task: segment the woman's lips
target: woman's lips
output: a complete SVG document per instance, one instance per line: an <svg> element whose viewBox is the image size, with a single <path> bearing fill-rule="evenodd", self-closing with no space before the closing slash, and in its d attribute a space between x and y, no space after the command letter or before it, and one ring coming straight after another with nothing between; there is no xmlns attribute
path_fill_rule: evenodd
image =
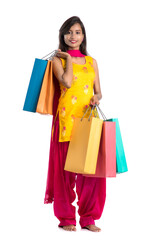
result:
<svg viewBox="0 0 160 240"><path fill-rule="evenodd" d="M78 41L69 41L73 44L77 42Z"/></svg>

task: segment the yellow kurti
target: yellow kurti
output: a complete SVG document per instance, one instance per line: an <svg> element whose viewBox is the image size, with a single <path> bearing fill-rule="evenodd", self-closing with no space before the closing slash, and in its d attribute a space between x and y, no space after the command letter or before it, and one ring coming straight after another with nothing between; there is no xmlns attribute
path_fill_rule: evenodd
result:
<svg viewBox="0 0 160 240"><path fill-rule="evenodd" d="M86 63L84 65L73 63L72 62L73 68L73 78L71 88L68 88L64 87L64 85L60 83L61 96L60 97L58 106L59 118L59 142L61 142L70 141L74 120L77 117L81 117L85 114L84 113L88 107L91 99L94 93L93 90L95 76L95 72L93 66L93 61L92 57L88 56L85 56ZM62 63L64 70L66 66L66 61L62 58L61 59ZM87 113L84 117L89 117L91 110L89 109Z"/></svg>

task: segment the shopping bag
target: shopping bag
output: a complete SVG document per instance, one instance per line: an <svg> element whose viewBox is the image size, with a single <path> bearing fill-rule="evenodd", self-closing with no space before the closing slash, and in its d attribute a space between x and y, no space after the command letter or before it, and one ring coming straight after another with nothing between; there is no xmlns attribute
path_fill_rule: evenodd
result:
<svg viewBox="0 0 160 240"><path fill-rule="evenodd" d="M35 112L36 112L36 109L39 96L42 84L43 79L47 65L47 61L45 60L40 59L36 58L34 64L30 80L26 96L23 108L24 111Z"/></svg>
<svg viewBox="0 0 160 240"><path fill-rule="evenodd" d="M53 86L52 87L50 91L47 83L47 88L46 88L46 84L47 82L45 81L39 103L38 109L37 109L37 105L39 98L43 81L44 76L45 74L46 68L48 64L48 60L51 60L54 55L57 51L58 50L55 50L45 56L41 59L36 58L34 64L30 80L26 96L23 108L23 110L31 112L36 112L36 109L41 113L45 112L45 113L49 112L49 114L50 114L52 106L50 106L51 98L52 100L53 96L52 94L54 93ZM42 96L44 96L44 89L48 89L47 90L47 95L49 91L49 95L50 93L49 97L43 98ZM49 102L49 107L47 107L47 105ZM46 76L48 72L49 71L47 71ZM50 73L49 76L51 76ZM43 107L44 105L46 106L44 107ZM47 110L44 109L48 108L47 109ZM43 102L44 100L44 104Z"/></svg>
<svg viewBox="0 0 160 240"><path fill-rule="evenodd" d="M115 124L116 129L116 173L122 173L128 171L125 154L122 139L119 124L119 122L117 118L115 119L107 119L102 111L97 104L96 106L99 110L104 120L104 123L103 123L105 126L105 123L113 123L113 121L116 125ZM96 170L96 174L85 175L85 176L92 177L103 177L106 173L106 177L112 176L113 178L115 175L115 160L111 162L114 164L114 168L113 172L107 173L107 171L111 171L113 170L109 167L112 166L107 164L107 158L106 161L106 171L104 175L105 163L105 161L100 161L99 155L103 156L104 157L100 159L102 160L104 158L105 154L104 154L106 150L106 156L107 156L109 148L108 148L106 144L106 149L105 148L102 152L101 146L102 146L100 141L99 153L98 157ZM110 138L111 133L110 135L108 132L108 137ZM103 133L103 127L102 129L102 135ZM112 158L112 160L115 159L115 158ZM115 149L114 147L114 151L115 153ZM102 136L101 139L102 141Z"/></svg>
<svg viewBox="0 0 160 240"><path fill-rule="evenodd" d="M124 149L121 133L118 119L116 118L112 118L114 119L107 119L107 121L111 121L116 123L116 172L119 173L127 172L128 170L125 154Z"/></svg>
<svg viewBox="0 0 160 240"><path fill-rule="evenodd" d="M43 79L43 81L39 97L36 109L36 112L43 114L48 114L53 115L53 101L55 89L54 84L53 78L52 65L52 61L48 61L45 73Z"/></svg>
<svg viewBox="0 0 160 240"><path fill-rule="evenodd" d="M93 174L95 173L97 161L99 147L102 128L103 120L96 117L91 117L91 113L89 117L90 118L75 118L73 127L72 131L72 135L69 146L66 159L64 170L76 173ZM90 107L89 107L85 113L87 112Z"/></svg>
<svg viewBox="0 0 160 240"><path fill-rule="evenodd" d="M91 175L86 175L84 176L93 177L103 177L101 178L110 177L116 177L116 126L115 122L107 122L105 121L103 122L102 133L99 147L98 158L97 163L96 170L95 174Z"/></svg>
<svg viewBox="0 0 160 240"><path fill-rule="evenodd" d="M115 122L116 124L116 173L122 173L128 171L128 167L127 166L125 154L122 140L120 128L118 119L117 118L107 119L103 112L102 111L99 107L100 106L96 105L100 112L103 117L104 120L105 118L105 121Z"/></svg>
<svg viewBox="0 0 160 240"><path fill-rule="evenodd" d="M96 170L95 174L84 175L84 176L91 177L103 177L101 178L110 177L116 177L116 123L114 122L109 122L104 120L103 122L101 138L99 147L98 158L97 163ZM98 105L96 105L98 109L100 109Z"/></svg>

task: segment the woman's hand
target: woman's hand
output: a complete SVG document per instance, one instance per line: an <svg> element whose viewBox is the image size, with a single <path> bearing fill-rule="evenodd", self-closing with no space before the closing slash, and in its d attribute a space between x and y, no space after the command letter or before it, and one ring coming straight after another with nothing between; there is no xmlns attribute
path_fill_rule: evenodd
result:
<svg viewBox="0 0 160 240"><path fill-rule="evenodd" d="M91 98L90 103L90 105L95 105L95 104L99 105L100 103L98 98L96 94Z"/></svg>
<svg viewBox="0 0 160 240"><path fill-rule="evenodd" d="M69 54L66 52L62 52L61 49L60 50L59 48L55 54L56 57L67 59L69 57L71 57L70 54Z"/></svg>

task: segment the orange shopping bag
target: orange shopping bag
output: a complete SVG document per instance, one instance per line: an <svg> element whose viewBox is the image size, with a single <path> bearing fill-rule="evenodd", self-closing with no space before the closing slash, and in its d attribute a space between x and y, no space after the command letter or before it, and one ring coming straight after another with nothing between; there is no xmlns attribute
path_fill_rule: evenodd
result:
<svg viewBox="0 0 160 240"><path fill-rule="evenodd" d="M81 118L75 118L73 127L71 140L69 146L65 164L64 170L77 173L92 174L94 174L96 169L97 160L100 141L102 128L103 120L96 117L91 117L93 106L89 118L84 118L84 116ZM89 106L84 115L85 115L88 110L91 107Z"/></svg>
<svg viewBox="0 0 160 240"><path fill-rule="evenodd" d="M52 61L48 60L47 66L46 69L44 76L42 85L38 101L37 105L36 112L43 114L48 114L53 115L53 101L55 89L53 79L52 65Z"/></svg>

